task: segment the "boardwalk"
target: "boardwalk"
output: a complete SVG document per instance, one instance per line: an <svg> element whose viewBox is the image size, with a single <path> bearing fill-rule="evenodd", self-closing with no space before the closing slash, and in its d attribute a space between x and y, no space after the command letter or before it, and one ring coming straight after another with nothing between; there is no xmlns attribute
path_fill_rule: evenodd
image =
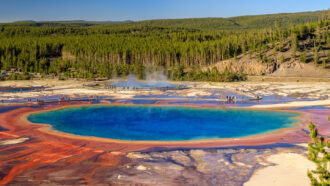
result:
<svg viewBox="0 0 330 186"><path fill-rule="evenodd" d="M167 101L206 101L225 102L231 102L233 103L238 102L257 101L261 100L260 98L258 99L253 98L245 99L226 99L206 98L164 98L150 97L148 98L98 98L80 99L76 99L60 100L56 100L44 101L40 100L37 102L29 102L32 103L37 103L41 104L52 103L71 102L92 102L99 101L122 100L126 100L128 101L133 100L131 101L138 100L148 100Z"/></svg>

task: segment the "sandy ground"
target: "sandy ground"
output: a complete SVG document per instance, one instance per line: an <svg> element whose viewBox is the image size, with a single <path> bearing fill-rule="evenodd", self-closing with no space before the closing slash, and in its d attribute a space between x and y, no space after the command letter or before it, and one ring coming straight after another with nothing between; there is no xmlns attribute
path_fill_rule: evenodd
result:
<svg viewBox="0 0 330 186"><path fill-rule="evenodd" d="M278 154L272 155L266 159L275 166L271 166L261 169L254 174L249 181L244 184L244 186L255 186L259 185L276 186L306 186L310 185L309 177L308 179L307 174L307 170L314 170L316 167L316 165L305 157L301 155L293 153L282 153Z"/></svg>
<svg viewBox="0 0 330 186"><path fill-rule="evenodd" d="M99 82L88 82L69 80L65 81L53 80L33 80L29 81L8 81L0 82L0 87L11 86L15 87L38 86L42 86L46 87L44 91L36 92L0 93L0 100L13 100L23 98L32 98L48 96L56 96L60 95L72 97L104 96L110 96L119 99L126 98L131 98L137 95L160 95L166 93L173 93L178 96L188 97L189 96L194 96L194 97L211 95L210 91L215 90L227 90L249 96L267 96L274 95L282 97L288 96L299 99L304 98L322 100L317 102L309 102L305 101L303 102L289 103L289 107L296 105L299 106L322 105L329 105L330 95L330 83L324 82L287 82L283 83L277 82L249 82L227 83L192 82L186 83L191 88L182 90L170 90L165 92L160 90L144 91L138 91L116 90L105 89L103 86L95 87L89 87L85 85L98 83L103 84ZM261 108L269 107L271 106L262 106L258 107ZM275 107L282 107L287 105L279 105Z"/></svg>
<svg viewBox="0 0 330 186"><path fill-rule="evenodd" d="M22 138L11 139L0 141L0 145L10 145L15 144L22 143L28 140L30 138L24 137L20 137Z"/></svg>
<svg viewBox="0 0 330 186"><path fill-rule="evenodd" d="M325 100L309 101L297 101L291 102L280 104L275 104L259 105L255 105L249 107L251 108L278 108L297 107L314 106L326 106L330 105L330 100L328 99L329 100Z"/></svg>

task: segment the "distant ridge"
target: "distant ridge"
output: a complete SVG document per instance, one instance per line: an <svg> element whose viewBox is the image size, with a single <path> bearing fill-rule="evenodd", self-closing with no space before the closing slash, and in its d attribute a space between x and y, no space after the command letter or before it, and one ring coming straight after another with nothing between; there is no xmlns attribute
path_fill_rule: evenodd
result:
<svg viewBox="0 0 330 186"><path fill-rule="evenodd" d="M130 20L120 21L95 21L75 20L69 20L49 21L42 21L26 20L22 20L20 21L16 21L8 23L0 23L0 26L32 26L36 27L49 26L72 26L81 27L98 25L107 24L114 24L123 23L134 22Z"/></svg>
<svg viewBox="0 0 330 186"><path fill-rule="evenodd" d="M112 26L110 25L137 26L146 26L169 27L177 27L197 29L202 29L217 30L221 29L225 30L236 29L252 29L271 28L278 27L287 28L291 26L305 23L310 22L314 22L318 20L322 17L328 17L328 10L321 10L319 11L302 12L292 13L266 14L262 15L250 15L233 17L223 18L220 17L216 18L211 17L209 18L195 18L173 19L159 19L139 21L125 20L127 21L96 21L74 20L45 21L37 21L29 20L17 21L9 23L0 23L0 26L30 26L39 27L48 26L50 27L61 26L84 27L101 25L105 25Z"/></svg>
<svg viewBox="0 0 330 186"><path fill-rule="evenodd" d="M319 11L302 12L292 13L266 14L262 15L250 15L233 17L223 18L196 18L174 19L167 19L149 20L132 23L135 24L142 24L156 26L183 27L186 28L211 29L256 29L274 27L275 25L278 27L287 28L292 26L309 22L313 22L318 21L321 17L328 18L328 10L321 10Z"/></svg>

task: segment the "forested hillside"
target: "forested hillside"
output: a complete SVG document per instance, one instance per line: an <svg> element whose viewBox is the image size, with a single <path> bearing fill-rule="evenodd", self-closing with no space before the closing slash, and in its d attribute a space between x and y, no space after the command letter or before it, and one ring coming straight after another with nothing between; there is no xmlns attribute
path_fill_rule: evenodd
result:
<svg viewBox="0 0 330 186"><path fill-rule="evenodd" d="M314 23L296 26L290 29L291 34L287 37L278 41L267 43L262 47L254 51L249 51L241 54L235 58L222 61L209 66L206 69L216 68L220 72L226 69L232 72L239 73L244 73L252 75L290 76L293 77L330 77L330 65L329 61L330 55L329 24L329 20L327 21L322 21Z"/></svg>
<svg viewBox="0 0 330 186"><path fill-rule="evenodd" d="M283 28L288 28L293 26L310 22L314 22L318 21L322 17L326 17L328 13L327 11L317 11L313 12L285 13L278 14L258 15L247 16L243 16L224 18L199 18L177 19L168 19L150 20L134 22L129 20L120 22L112 21L86 21L82 20L62 21L41 21L39 22L30 20L24 21L20 21L9 23L0 23L0 26L6 27L17 26L49 27L85 27L92 26L133 27L149 26L183 28L189 28L207 30L240 30L255 29L274 28L278 27Z"/></svg>
<svg viewBox="0 0 330 186"><path fill-rule="evenodd" d="M164 70L171 79L226 81L240 80L244 77L238 72L233 73L226 69L222 72L215 70L204 72L201 67L205 67L227 59L236 59L239 55L247 53L254 54L258 53L261 63L275 63L263 55L271 48L278 51L289 50L286 45L289 39L293 41L290 45L298 52L306 49L297 43L299 39L308 38L313 41L310 47L317 51L322 50L329 51L329 22L325 11L292 14L283 14L256 16L247 16L223 19L219 18L172 20L159 20L138 22L116 23L59 22L38 24L33 22L6 24L0 25L0 68L4 71L21 71L26 74L30 72L46 74L52 73L63 74L68 77L90 78L101 77L109 78L134 73L142 78L145 71L160 69ZM329 63L329 55L328 53L324 63ZM232 29L236 27L240 29Z"/></svg>
<svg viewBox="0 0 330 186"><path fill-rule="evenodd" d="M128 23L125 25L142 25L140 24L167 27L179 27L200 29L207 30L241 30L254 29L277 28L288 28L297 25L309 22L313 22L318 21L321 17L325 17L327 15L327 11L318 11L314 12L288 13L277 14L261 15L248 16L244 16L225 18L206 18L184 19L174 19L154 20L150 20L141 22L133 23Z"/></svg>

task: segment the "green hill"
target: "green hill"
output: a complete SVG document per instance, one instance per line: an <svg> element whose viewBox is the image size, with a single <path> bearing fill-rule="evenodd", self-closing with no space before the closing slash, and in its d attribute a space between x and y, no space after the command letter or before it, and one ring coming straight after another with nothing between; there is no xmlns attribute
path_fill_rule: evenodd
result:
<svg viewBox="0 0 330 186"><path fill-rule="evenodd" d="M107 25L125 23L130 22L132 21L90 21L78 20L58 21L37 21L29 20L25 20L23 21L17 21L9 23L0 23L0 26L7 27L19 26L32 27L86 27L98 25Z"/></svg>
<svg viewBox="0 0 330 186"><path fill-rule="evenodd" d="M278 27L287 28L296 25L310 22L314 22L323 17L327 17L327 11L317 11L313 12L286 13L276 14L258 15L248 16L244 16L224 18L204 18L182 19L172 19L154 20L150 20L139 22L129 23L129 25L147 25L151 26L172 27L178 27L200 29L210 29L215 30L224 29L228 30L235 29L254 29L271 28L276 26Z"/></svg>
<svg viewBox="0 0 330 186"><path fill-rule="evenodd" d="M170 27L178 27L196 29L226 30L236 29L254 29L271 28L278 27L287 28L296 25L310 22L314 22L318 20L322 17L324 18L328 16L328 12L325 10L323 11L306 12L292 13L270 14L263 15L241 16L237 17L221 18L200 18L178 19L167 19L151 20L132 22L134 21L111 22L113 21L86 21L82 20L60 21L43 21L39 22L33 21L20 21L9 23L1 23L0 26L15 26L54 27L72 26L77 27L100 26L127 26L131 27L142 26Z"/></svg>

